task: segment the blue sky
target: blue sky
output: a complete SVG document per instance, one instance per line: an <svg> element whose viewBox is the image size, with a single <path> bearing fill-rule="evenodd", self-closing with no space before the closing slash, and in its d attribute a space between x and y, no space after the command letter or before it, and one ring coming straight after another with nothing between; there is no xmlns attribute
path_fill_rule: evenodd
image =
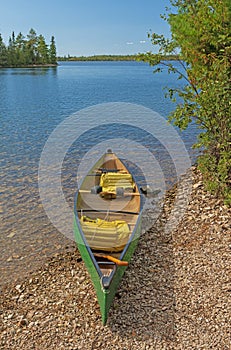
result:
<svg viewBox="0 0 231 350"><path fill-rule="evenodd" d="M151 31L169 35L169 26L159 16L165 12L165 7L170 5L168 0L90 0L77 0L57 1L42 0L38 1L30 0L12 0L10 1L0 0L0 31L6 44L9 36L14 29L16 35L21 31L25 36L31 27L35 29L37 33L45 36L47 43L53 34L55 37L58 55L78 55L111 54L131 54L139 52L145 52L153 49L147 36L147 32Z"/></svg>

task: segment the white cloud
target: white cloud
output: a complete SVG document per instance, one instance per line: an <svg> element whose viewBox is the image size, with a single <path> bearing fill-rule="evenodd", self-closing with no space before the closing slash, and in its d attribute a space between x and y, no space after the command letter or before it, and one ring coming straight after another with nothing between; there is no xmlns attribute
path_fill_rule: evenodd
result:
<svg viewBox="0 0 231 350"><path fill-rule="evenodd" d="M131 42L128 42L125 44L129 45L133 45L135 43Z"/></svg>
<svg viewBox="0 0 231 350"><path fill-rule="evenodd" d="M146 43L146 41L144 40L140 40L141 45L142 44Z"/></svg>

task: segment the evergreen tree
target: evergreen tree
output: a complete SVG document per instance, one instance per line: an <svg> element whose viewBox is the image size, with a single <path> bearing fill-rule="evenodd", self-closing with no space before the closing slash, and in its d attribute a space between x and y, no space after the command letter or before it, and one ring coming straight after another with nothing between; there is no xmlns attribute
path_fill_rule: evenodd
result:
<svg viewBox="0 0 231 350"><path fill-rule="evenodd" d="M26 54L26 63L29 64L36 64L37 48L37 44L38 40L37 35L34 29L32 28L31 28L28 35L27 36Z"/></svg>
<svg viewBox="0 0 231 350"><path fill-rule="evenodd" d="M13 30L12 35L12 42L14 46L15 44L15 34Z"/></svg>
<svg viewBox="0 0 231 350"><path fill-rule="evenodd" d="M1 34L0 35L0 67L4 67L7 66L8 62L8 55L6 46L3 41Z"/></svg>
<svg viewBox="0 0 231 350"><path fill-rule="evenodd" d="M49 54L47 45L45 41L45 38L41 35L39 35L38 40L37 50L38 54L38 63L44 64L48 63L49 59Z"/></svg>
<svg viewBox="0 0 231 350"><path fill-rule="evenodd" d="M50 48L49 49L50 63L53 64L57 64L56 52L56 48L55 39L53 35L51 38Z"/></svg>
<svg viewBox="0 0 231 350"><path fill-rule="evenodd" d="M24 65L26 63L25 56L25 49L26 51L25 45L26 43L25 38L21 32L20 31L16 38L15 43L16 49L16 53L17 61L19 66Z"/></svg>
<svg viewBox="0 0 231 350"><path fill-rule="evenodd" d="M8 52L8 64L11 66L17 66L16 48L15 45L15 35L13 31L12 34L10 38L9 37Z"/></svg>

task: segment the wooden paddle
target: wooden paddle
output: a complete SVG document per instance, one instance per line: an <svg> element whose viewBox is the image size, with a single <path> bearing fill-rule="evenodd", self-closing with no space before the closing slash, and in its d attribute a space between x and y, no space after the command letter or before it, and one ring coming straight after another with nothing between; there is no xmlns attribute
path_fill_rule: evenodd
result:
<svg viewBox="0 0 231 350"><path fill-rule="evenodd" d="M105 255L102 253L94 253L95 256L100 257L106 258L106 259L111 261L115 263L120 266L128 266L128 262L126 261L122 261L114 257L109 255Z"/></svg>

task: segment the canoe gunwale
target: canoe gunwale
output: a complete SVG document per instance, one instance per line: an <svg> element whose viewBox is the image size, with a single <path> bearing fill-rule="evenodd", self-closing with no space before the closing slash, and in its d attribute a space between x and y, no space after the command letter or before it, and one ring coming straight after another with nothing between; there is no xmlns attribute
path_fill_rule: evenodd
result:
<svg viewBox="0 0 231 350"><path fill-rule="evenodd" d="M93 253L90 247L87 243L84 233L83 233L81 224L79 218L77 208L77 203L79 191L78 189L75 195L74 206L74 210L75 220L79 230L79 232L81 235L81 237L88 252L89 256L90 256L93 263L98 274L100 279L104 276L103 275L101 271ZM77 244L78 246L78 241ZM82 244L81 242L80 244Z"/></svg>

